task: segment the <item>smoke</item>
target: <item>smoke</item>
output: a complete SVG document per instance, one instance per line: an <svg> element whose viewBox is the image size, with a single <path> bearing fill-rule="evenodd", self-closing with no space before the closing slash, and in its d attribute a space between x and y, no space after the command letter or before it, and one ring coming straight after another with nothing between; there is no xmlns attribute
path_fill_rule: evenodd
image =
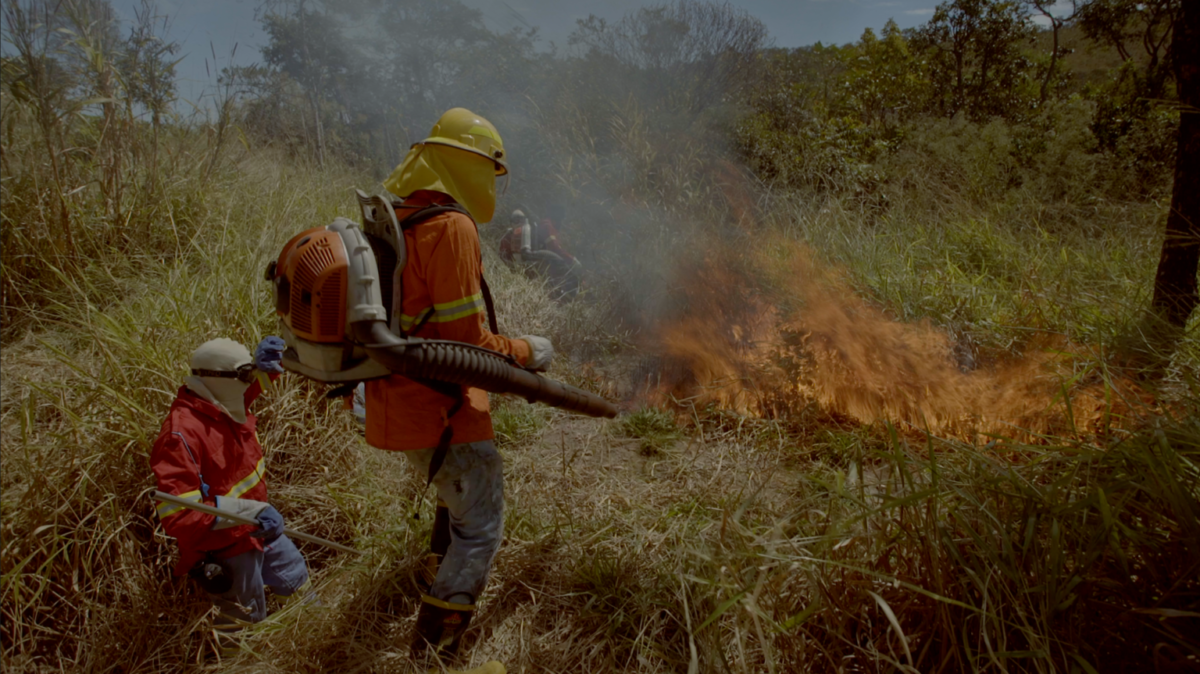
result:
<svg viewBox="0 0 1200 674"><path fill-rule="evenodd" d="M695 251L698 238L736 218L722 188L723 182L747 180L729 161L728 131L738 107L724 103L753 82L757 55L768 42L764 25L741 10L717 3L681 2L640 10L611 25L597 20L582 21L572 38L570 51L547 62L551 65L531 82L526 100L504 110L499 121L514 162L513 185L497 212L508 212L517 206L537 219L559 210L563 218L556 222L567 249L582 261L592 300L609 304L620 328L645 336L656 330L664 314L680 303L675 267ZM499 238L495 226L484 238Z"/></svg>

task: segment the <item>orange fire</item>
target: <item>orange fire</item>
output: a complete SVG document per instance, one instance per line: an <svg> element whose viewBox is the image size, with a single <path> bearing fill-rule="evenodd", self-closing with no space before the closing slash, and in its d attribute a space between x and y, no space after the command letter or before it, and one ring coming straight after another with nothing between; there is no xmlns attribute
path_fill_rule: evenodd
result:
<svg viewBox="0 0 1200 674"><path fill-rule="evenodd" d="M1106 434L1123 425L1136 409L1144 409L1154 401L1129 380L1076 376L1075 369L1096 360L1094 354L1074 348L1063 339L1046 338L1026 345L1025 355L997 357L989 364L967 371L959 367L950 335L927 322L907 323L896 321L855 294L840 273L817 262L804 245L771 240L756 257L753 268L783 292L769 297L766 291L750 294L750 277L719 257L680 270L680 286L686 288L680 319L666 321L655 334L666 378L649 392L651 402L688 399L700 405L712 404L744 414L770 416L816 404L827 412L868 423L884 421L977 442L991 434L1028 441L1046 434L1079 437Z"/></svg>

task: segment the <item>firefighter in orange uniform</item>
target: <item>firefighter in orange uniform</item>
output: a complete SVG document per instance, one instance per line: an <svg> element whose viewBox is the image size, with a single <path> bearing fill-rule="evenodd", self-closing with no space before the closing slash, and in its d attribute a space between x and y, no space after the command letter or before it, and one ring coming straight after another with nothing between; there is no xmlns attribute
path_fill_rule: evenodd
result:
<svg viewBox="0 0 1200 674"><path fill-rule="evenodd" d="M372 447L403 452L411 464L437 488L438 499L413 647L417 654L431 648L444 656L454 656L488 578L503 532L503 462L495 447L487 393L479 389L417 381L394 375L366 383L366 440ZM489 312L490 298L482 279L481 250L476 223L490 221L495 210L495 177L508 173L500 134L490 122L467 110L456 107L443 114L425 140L416 144L383 185L403 200L396 204L396 216L402 223L409 258L401 276L403 294L398 305L400 330L408 336L466 342L509 355L528 369L545 370L553 356L553 347L547 339L531 335L514 340L497 334ZM441 207L435 215L425 216L430 207Z"/></svg>

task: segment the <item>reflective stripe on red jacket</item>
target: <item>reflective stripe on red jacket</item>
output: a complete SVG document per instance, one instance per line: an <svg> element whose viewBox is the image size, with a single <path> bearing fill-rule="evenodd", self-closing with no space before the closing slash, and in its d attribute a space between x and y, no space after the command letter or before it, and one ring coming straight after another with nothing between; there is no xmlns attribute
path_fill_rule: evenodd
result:
<svg viewBox="0 0 1200 674"><path fill-rule="evenodd" d="M246 423L239 424L210 402L192 392L186 386L181 388L165 420L151 453L151 464L159 490L192 501L213 505L218 495L267 501L263 454L256 435L256 417L247 411ZM247 524L212 532L213 516L166 503L158 503L157 512L167 534L177 539L181 556L174 570L177 575L183 575L208 551L212 551L220 558L228 558L253 549L262 550L261 541L248 535L257 529ZM247 408L262 390L257 381L247 391L245 397ZM207 497L202 493L201 476L208 487Z"/></svg>

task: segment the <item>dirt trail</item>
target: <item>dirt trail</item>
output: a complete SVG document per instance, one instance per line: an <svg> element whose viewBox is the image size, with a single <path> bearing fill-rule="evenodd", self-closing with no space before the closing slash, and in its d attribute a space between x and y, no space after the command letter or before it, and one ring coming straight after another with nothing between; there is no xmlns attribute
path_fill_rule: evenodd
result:
<svg viewBox="0 0 1200 674"><path fill-rule="evenodd" d="M784 468L781 453L730 441L699 436L682 439L663 449L643 451L641 440L623 436L612 422L564 416L548 426L528 448L505 449L507 502L514 511L556 512L573 519L580 531L595 527L598 523L632 528L652 526L683 503L692 502L709 508L738 503L756 489L763 489L753 508L776 510L769 502L795 478Z"/></svg>
<svg viewBox="0 0 1200 674"><path fill-rule="evenodd" d="M612 620L605 624L603 591L638 587L638 577L675 573L682 557L695 553L698 538L756 493L744 512L743 521L768 521L781 514L798 477L784 466L782 451L760 449L719 438L690 437L656 452L643 452L639 439L623 437L615 423L561 415L545 428L536 441L504 449L509 528L478 618L479 638L472 659L500 658L512 672L560 671L553 664L596 660L603 652L611 652ZM663 663L639 658L632 664L614 661L605 664L614 671L673 671ZM605 578L610 573L611 586L599 592L587 582ZM591 656L580 656L579 649L591 651Z"/></svg>

